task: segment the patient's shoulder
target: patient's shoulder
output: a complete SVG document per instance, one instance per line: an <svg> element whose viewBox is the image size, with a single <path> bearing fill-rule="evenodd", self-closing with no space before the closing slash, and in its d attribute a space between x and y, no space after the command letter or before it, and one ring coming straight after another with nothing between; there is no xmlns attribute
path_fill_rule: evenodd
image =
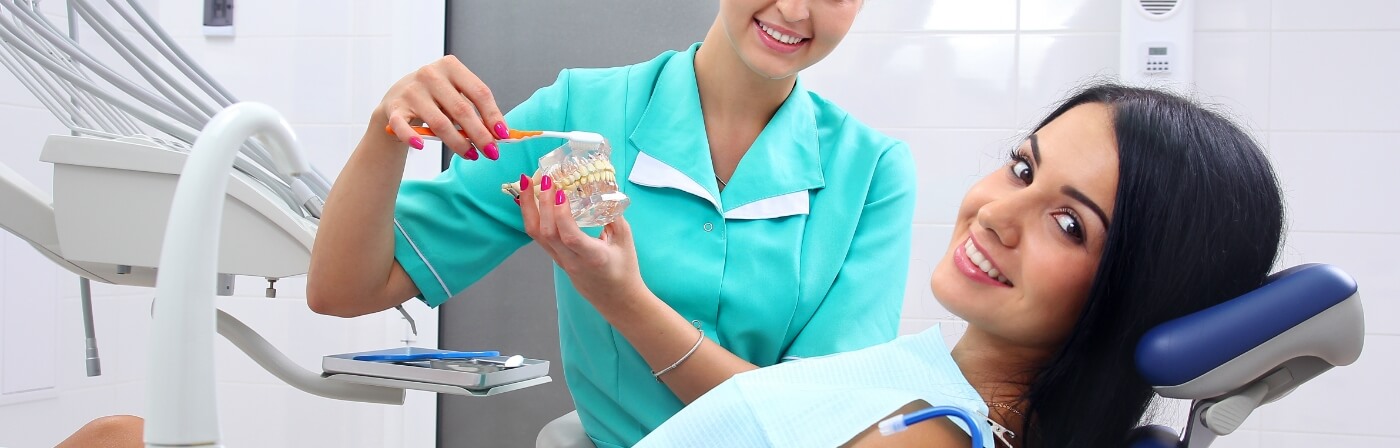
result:
<svg viewBox="0 0 1400 448"><path fill-rule="evenodd" d="M886 436L880 433L876 423L842 446L854 448L917 447L939 448L944 447L964 447L969 445L970 439L966 432L945 417L910 426L903 431ZM920 400L906 405L889 415L912 413L930 406L927 402Z"/></svg>

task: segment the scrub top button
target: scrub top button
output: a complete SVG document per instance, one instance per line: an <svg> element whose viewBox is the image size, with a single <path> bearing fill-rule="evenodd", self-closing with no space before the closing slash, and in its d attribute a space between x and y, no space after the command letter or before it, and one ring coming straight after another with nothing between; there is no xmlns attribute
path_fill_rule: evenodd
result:
<svg viewBox="0 0 1400 448"><path fill-rule="evenodd" d="M703 227L704 231L708 232L712 231L714 227L712 223L705 223Z"/></svg>

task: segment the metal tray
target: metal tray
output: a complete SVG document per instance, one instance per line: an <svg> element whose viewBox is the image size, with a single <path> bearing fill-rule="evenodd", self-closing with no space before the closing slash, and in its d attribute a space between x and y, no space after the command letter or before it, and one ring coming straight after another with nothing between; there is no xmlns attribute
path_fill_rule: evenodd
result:
<svg viewBox="0 0 1400 448"><path fill-rule="evenodd" d="M496 388L517 383L530 382L508 389L512 390L548 382L549 361L527 358L520 366L507 368L499 366L509 357L501 356L480 358L476 360L398 362L358 361L352 358L362 355L451 352L451 351L411 347L323 356L323 376L354 382L468 395L490 395L506 391L490 392ZM376 381L365 378L375 378L392 381ZM431 384L448 387L429 387ZM544 381L532 381L540 378Z"/></svg>

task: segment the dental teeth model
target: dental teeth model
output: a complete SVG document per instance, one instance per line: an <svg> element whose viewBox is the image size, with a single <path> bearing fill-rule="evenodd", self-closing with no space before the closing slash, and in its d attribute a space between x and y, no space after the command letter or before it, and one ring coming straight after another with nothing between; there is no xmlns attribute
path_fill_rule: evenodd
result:
<svg viewBox="0 0 1400 448"><path fill-rule="evenodd" d="M539 159L539 168L532 177L530 185L539 185L542 175L550 176L567 197L572 216L580 227L595 227L605 225L615 220L630 203L630 199L618 189L614 166L610 162L610 146L600 134L581 132L550 133L540 137L554 136L568 139L568 143L548 153ZM518 182L502 183L502 192L517 198L522 194Z"/></svg>

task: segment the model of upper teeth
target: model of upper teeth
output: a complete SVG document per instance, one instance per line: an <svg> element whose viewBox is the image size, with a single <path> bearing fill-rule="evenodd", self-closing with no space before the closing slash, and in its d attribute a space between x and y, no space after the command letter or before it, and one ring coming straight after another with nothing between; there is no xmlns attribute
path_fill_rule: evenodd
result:
<svg viewBox="0 0 1400 448"><path fill-rule="evenodd" d="M630 203L630 199L619 190L613 166L610 161L610 145L598 134L576 133L585 137L570 139L568 143L557 148L539 159L539 168L531 177L531 185L538 186L543 175L549 175L557 187L567 196L572 216L580 227L593 227L606 225L616 219ZM522 193L517 182L502 183L502 192L518 199Z"/></svg>

